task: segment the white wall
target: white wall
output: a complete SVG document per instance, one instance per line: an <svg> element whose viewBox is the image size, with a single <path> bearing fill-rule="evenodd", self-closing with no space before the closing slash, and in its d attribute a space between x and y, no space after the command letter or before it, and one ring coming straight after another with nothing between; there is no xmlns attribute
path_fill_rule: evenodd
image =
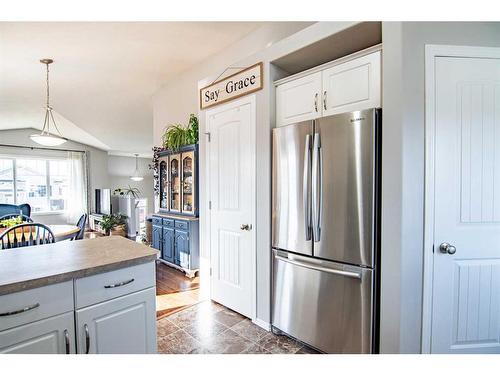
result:
<svg viewBox="0 0 500 375"><path fill-rule="evenodd" d="M500 46L500 23L448 22L407 22L401 23L383 22L383 104L384 110L383 127L382 250L381 351L385 353L420 353L421 335L423 244L424 173L424 50L426 44L440 44L486 46Z"/></svg>
<svg viewBox="0 0 500 375"><path fill-rule="evenodd" d="M166 126L175 123L187 124L190 113L198 113L199 107L198 82L208 76L221 74L225 68L242 59L264 49L274 43L312 24L311 22L276 22L261 27L225 50L211 57L201 64L183 73L167 82L153 97L153 137L155 145L161 145L161 136ZM236 71L228 71L233 74Z"/></svg>

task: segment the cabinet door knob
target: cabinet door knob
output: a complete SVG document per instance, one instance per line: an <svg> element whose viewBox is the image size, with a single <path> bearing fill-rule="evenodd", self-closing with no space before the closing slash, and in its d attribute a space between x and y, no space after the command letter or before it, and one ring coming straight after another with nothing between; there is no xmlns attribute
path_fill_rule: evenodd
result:
<svg viewBox="0 0 500 375"><path fill-rule="evenodd" d="M250 224L242 224L240 227L241 231L242 230L250 231L252 229L252 225Z"/></svg>
<svg viewBox="0 0 500 375"><path fill-rule="evenodd" d="M441 253L452 255L456 253L456 247L448 243L444 242L440 244L439 248Z"/></svg>

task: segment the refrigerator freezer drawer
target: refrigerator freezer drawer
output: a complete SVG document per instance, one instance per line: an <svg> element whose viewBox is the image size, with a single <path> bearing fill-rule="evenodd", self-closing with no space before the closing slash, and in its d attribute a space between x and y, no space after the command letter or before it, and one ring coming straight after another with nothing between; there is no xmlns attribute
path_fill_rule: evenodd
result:
<svg viewBox="0 0 500 375"><path fill-rule="evenodd" d="M273 249L273 302L272 325L280 330L301 341L327 353L371 353L373 332L373 270L300 256Z"/></svg>

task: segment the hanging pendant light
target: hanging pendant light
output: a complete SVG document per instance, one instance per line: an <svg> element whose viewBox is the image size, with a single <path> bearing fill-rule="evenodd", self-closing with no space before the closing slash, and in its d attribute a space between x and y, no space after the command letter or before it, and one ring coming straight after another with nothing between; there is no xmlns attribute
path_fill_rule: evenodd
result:
<svg viewBox="0 0 500 375"><path fill-rule="evenodd" d="M138 155L140 154L134 154L136 159L136 162L134 174L130 177L131 180L136 181L142 181L144 177L139 173L138 162Z"/></svg>
<svg viewBox="0 0 500 375"><path fill-rule="evenodd" d="M43 59L39 61L46 66L46 87L47 85L46 94L46 98L45 117L42 132L38 134L34 134L30 136L31 140L39 144L46 146L57 146L64 143L68 140L62 136L56 124L53 116L52 109L49 102L49 64L53 63L53 59ZM58 135L50 134L50 124L51 120L53 124L56 131Z"/></svg>

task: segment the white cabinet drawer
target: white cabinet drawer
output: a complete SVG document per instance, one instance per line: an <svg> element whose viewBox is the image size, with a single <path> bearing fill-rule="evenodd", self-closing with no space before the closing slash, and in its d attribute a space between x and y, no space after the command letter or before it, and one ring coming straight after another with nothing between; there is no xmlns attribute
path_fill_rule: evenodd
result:
<svg viewBox="0 0 500 375"><path fill-rule="evenodd" d="M76 308L80 308L108 300L151 287L155 287L155 262L151 262L99 274L75 280L75 298Z"/></svg>
<svg viewBox="0 0 500 375"><path fill-rule="evenodd" d="M323 81L322 86L323 90L321 103L323 116L372 108L381 107L381 52L377 51L368 55L337 65L323 71Z"/></svg>
<svg viewBox="0 0 500 375"><path fill-rule="evenodd" d="M276 125L281 126L302 121L314 119L321 116L321 72L317 72L295 80L277 86L276 91Z"/></svg>
<svg viewBox="0 0 500 375"><path fill-rule="evenodd" d="M72 354L76 352L76 343L74 331L75 327L74 312L72 311L64 314L16 327L0 332L0 353L17 354Z"/></svg>
<svg viewBox="0 0 500 375"><path fill-rule="evenodd" d="M36 321L70 311L74 311L73 288L73 280L65 282L46 286L10 294L0 296L0 331Z"/></svg>

